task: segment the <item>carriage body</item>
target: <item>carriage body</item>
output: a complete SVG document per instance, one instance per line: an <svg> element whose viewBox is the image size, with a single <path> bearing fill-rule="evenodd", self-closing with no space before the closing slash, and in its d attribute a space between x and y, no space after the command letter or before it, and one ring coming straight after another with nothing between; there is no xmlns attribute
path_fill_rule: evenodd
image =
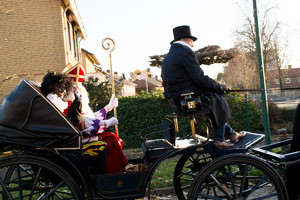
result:
<svg viewBox="0 0 300 200"><path fill-rule="evenodd" d="M152 140L147 137L142 141L143 158L128 160L130 164L141 164L146 162L151 165L145 170L114 174L92 173L90 165L82 151L82 133L45 97L39 91L33 84L24 79L3 102L0 111L0 151L6 153L0 159L0 196L4 199L35 199L39 198L50 199L132 199L144 197L149 183L158 165L167 159L180 155L179 162L176 167L174 177L174 186L179 199L186 199L187 195L183 193L182 176L187 162L196 155L206 155L200 159L196 160L188 169L192 171L193 180L187 183L191 192L190 199L199 199L193 194L199 194L199 178L204 165L208 165L214 159L232 154L237 155L248 154L249 148L263 139L263 135L252 133L247 134L249 138L235 145L236 148L224 150L214 147L212 142L200 136L176 140L173 121L169 120L162 122L162 134L165 138ZM99 164L105 165L105 155Z"/></svg>

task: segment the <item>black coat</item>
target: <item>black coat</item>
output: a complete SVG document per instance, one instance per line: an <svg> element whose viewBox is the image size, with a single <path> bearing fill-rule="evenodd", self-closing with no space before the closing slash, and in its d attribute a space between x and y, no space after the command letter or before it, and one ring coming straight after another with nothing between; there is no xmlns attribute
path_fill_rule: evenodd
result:
<svg viewBox="0 0 300 200"><path fill-rule="evenodd" d="M221 85L217 82L204 74L203 70L201 68L196 55L191 48L174 42L171 46L170 50L163 61L162 66L162 71L161 76L163 80L164 91L164 95L166 98L177 99L182 99L181 94L188 90L192 91L198 96L203 93L210 98L210 103L209 108L212 113L212 119L216 128L222 125L227 122L230 117L230 112L229 107L226 101L222 95L223 91Z"/></svg>

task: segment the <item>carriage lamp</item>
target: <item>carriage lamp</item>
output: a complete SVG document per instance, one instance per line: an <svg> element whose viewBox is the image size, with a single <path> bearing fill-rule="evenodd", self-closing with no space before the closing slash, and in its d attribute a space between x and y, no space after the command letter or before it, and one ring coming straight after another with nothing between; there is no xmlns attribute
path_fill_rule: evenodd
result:
<svg viewBox="0 0 300 200"><path fill-rule="evenodd" d="M189 93L185 93L180 96L182 96L184 97L182 101L181 99L181 105L182 111L187 112L192 112L198 110L200 110L202 106L202 105L201 101L199 97L193 97L191 96L195 93L191 92Z"/></svg>

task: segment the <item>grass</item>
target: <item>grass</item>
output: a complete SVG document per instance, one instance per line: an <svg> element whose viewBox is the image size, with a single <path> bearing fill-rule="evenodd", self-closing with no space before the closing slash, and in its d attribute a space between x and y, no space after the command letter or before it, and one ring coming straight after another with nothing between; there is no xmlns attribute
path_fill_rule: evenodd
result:
<svg viewBox="0 0 300 200"><path fill-rule="evenodd" d="M173 160L169 160L165 161L159 165L154 174L151 181L151 188L154 189L164 188L173 187L173 177L175 168L178 161L177 159ZM262 172L261 171L256 169L257 168L253 168L249 170L249 175L254 176L261 176L262 174Z"/></svg>
<svg viewBox="0 0 300 200"><path fill-rule="evenodd" d="M165 161L159 165L154 174L151 181L151 188L155 189L169 187L173 187L173 177L175 168L178 161L179 160L168 160L166 161Z"/></svg>

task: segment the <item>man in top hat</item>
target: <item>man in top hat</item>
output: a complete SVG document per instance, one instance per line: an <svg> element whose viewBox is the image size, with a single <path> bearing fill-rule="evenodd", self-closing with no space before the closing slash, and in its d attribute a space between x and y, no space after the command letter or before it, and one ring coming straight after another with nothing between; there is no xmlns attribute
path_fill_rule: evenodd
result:
<svg viewBox="0 0 300 200"><path fill-rule="evenodd" d="M199 96L204 93L210 100L209 107L211 114L210 119L211 117L214 127L214 143L217 147L224 148L229 148L233 146L235 142L245 136L245 134L236 132L226 123L230 117L230 111L227 102L222 96L228 89L226 85L220 84L211 78L204 74L203 70L201 68L195 53L192 49L194 46L193 42L197 40L197 37L192 36L191 31L189 26L184 25L176 27L173 30L174 40L170 42L171 46L170 49L163 61L161 76L163 80L164 92L165 98L178 101L184 98L180 95L188 91L194 93L194 96ZM224 135L230 139L231 143L224 142Z"/></svg>

